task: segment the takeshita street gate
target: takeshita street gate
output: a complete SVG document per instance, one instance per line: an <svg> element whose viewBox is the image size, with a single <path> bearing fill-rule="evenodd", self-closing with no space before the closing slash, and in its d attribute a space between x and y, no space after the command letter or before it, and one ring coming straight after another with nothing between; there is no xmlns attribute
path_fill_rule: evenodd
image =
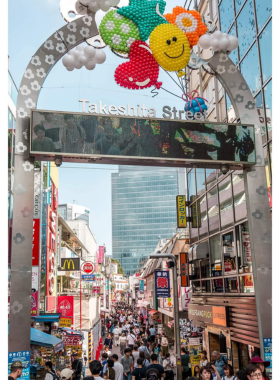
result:
<svg viewBox="0 0 280 380"><path fill-rule="evenodd" d="M211 39L213 35L205 35L205 29L202 24L198 34L191 30L188 38L187 28L194 24L202 21L198 16L192 14L185 19L182 15L185 11L176 11L163 17L163 0L151 0L156 7L153 11L153 18L145 27L137 15L130 21L137 24L139 32L133 27L134 38L124 45L121 53L115 49L118 38L111 39L115 45L110 48L121 56L126 54L125 50L134 44L133 54L138 51L142 59L149 57L153 70L150 81L157 89L162 86L157 81L158 65L167 70L178 71L178 76L182 75L181 70L189 63L190 67L197 68L193 62L196 62L214 74L223 86L231 101L237 117L241 123L254 125L256 160L253 166L243 164L248 218L250 234L256 303L258 316L259 336L262 356L263 354L263 339L272 337L272 240L271 219L267 191L266 178L259 120L255 101L244 78L226 53L229 43L225 41L221 42ZM23 75L17 101L16 141L12 243L10 305L9 352L30 350L30 323L31 293L33 222L34 158L30 154L30 119L31 109L36 109L40 91L44 81L54 65L70 50L92 37L99 38L99 32L95 20L95 14L87 10L87 14L70 22L54 33L41 45L32 58ZM115 74L116 81L125 87L139 89L150 85L146 80L138 83L119 66ZM191 52L191 46L203 37L201 46L216 46L216 52L207 62L202 60ZM182 52L177 45L180 40L184 51L185 60L180 60L177 65L171 60ZM131 14L127 6L118 10L116 20ZM104 40L110 37L110 30L105 33L105 26L113 28L112 19L103 24ZM166 53L159 48L159 42L171 50ZM150 35L150 47L142 40ZM126 21L121 31L127 30L130 22ZM137 1L131 0L131 6L137 7ZM134 70L134 66L127 66L128 71ZM87 67L92 68L94 63L90 63ZM139 52L139 45L143 45L142 50ZM114 9L112 17L117 13ZM68 64L73 62L68 58ZM70 71L74 68L67 66ZM138 164L142 164L140 159Z"/></svg>

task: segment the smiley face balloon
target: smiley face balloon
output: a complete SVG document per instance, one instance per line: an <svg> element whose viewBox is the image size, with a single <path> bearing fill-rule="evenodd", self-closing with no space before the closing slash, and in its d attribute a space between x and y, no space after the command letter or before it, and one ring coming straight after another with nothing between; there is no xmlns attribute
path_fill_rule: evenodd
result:
<svg viewBox="0 0 280 380"><path fill-rule="evenodd" d="M150 36L150 47L153 53L154 58L162 68L168 71L177 71L181 70L186 67L189 61L191 53L190 45L188 39L183 31L179 29L176 25L172 24L161 24L156 27L153 31Z"/></svg>

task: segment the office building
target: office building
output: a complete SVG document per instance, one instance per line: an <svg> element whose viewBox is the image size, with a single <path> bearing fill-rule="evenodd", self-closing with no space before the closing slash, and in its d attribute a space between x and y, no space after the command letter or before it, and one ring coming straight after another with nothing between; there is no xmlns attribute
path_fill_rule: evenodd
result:
<svg viewBox="0 0 280 380"><path fill-rule="evenodd" d="M113 258L119 260L123 268L126 275L132 275L138 270L140 262L147 258L149 254L153 252L160 238L168 238L173 236L176 231L176 197L180 192L185 195L185 169L150 167L119 166L118 173L112 173L111 177L112 189L112 250Z"/></svg>
<svg viewBox="0 0 280 380"><path fill-rule="evenodd" d="M65 220L84 220L89 226L90 222L90 209L87 208L83 206L75 204L60 204L58 208L58 212L64 219Z"/></svg>

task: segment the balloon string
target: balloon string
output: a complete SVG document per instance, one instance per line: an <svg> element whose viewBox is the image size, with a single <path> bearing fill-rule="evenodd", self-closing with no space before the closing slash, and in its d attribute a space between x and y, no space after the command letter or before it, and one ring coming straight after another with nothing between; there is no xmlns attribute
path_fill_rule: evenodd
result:
<svg viewBox="0 0 280 380"><path fill-rule="evenodd" d="M157 89L155 85L154 87L151 91L152 94L155 94L151 97L154 97L158 95L159 93L160 92L156 91Z"/></svg>
<svg viewBox="0 0 280 380"><path fill-rule="evenodd" d="M164 69L163 69L169 76L179 88L183 91L184 91L182 87L181 88L181 84L180 86L169 73Z"/></svg>
<svg viewBox="0 0 280 380"><path fill-rule="evenodd" d="M161 88L161 89L171 94L176 97L177 97L181 99L181 97L167 90L162 87Z"/></svg>

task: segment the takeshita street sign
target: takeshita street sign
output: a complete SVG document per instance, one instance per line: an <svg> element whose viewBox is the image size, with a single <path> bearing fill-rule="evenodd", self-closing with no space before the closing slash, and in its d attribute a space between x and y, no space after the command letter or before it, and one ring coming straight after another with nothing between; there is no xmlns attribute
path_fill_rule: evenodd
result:
<svg viewBox="0 0 280 380"><path fill-rule="evenodd" d="M238 169L255 164L255 144L254 129L253 125L216 123L208 122L167 120L163 119L111 116L49 111L33 110L31 116L31 126L30 147L31 153L37 160L52 161L58 157L67 162L98 162L106 164L123 164L167 166L192 166L195 159L197 167L214 167L219 168L224 164L228 164L231 169Z"/></svg>

